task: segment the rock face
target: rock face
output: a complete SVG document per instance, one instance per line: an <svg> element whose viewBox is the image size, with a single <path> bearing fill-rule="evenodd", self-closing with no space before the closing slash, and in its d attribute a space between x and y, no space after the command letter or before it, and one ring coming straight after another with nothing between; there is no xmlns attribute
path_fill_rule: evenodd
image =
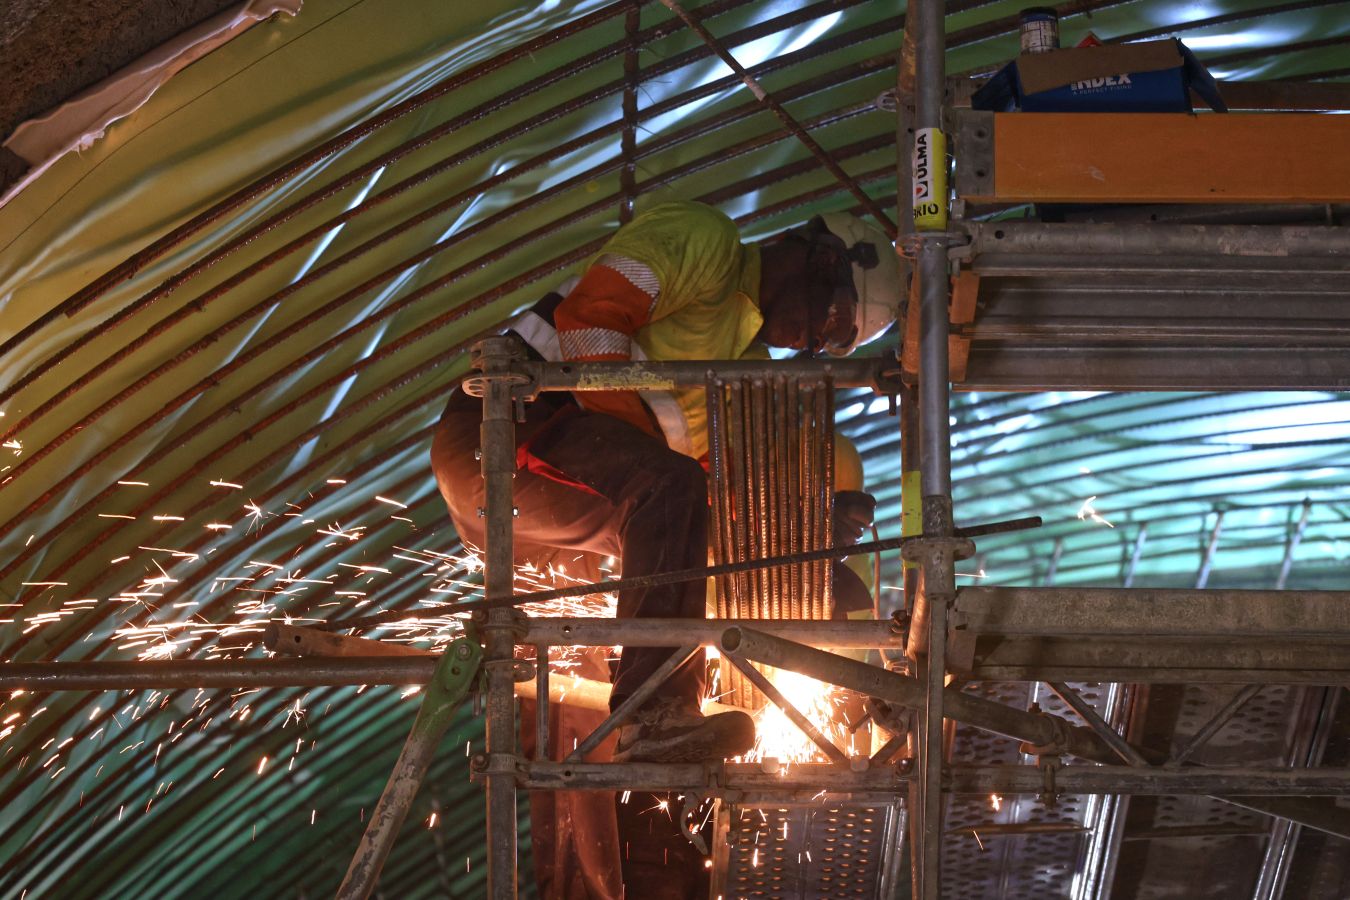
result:
<svg viewBox="0 0 1350 900"><path fill-rule="evenodd" d="M62 103L67 98L113 73L165 41L225 9L238 4L239 0L6 0L0 4L0 100L0 141L5 140L20 123ZM0 191L23 174L28 166L8 150L0 149Z"/></svg>

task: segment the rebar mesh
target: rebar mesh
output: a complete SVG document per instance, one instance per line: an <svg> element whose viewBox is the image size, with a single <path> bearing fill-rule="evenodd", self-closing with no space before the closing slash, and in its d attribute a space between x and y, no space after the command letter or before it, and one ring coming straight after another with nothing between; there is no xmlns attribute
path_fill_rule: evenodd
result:
<svg viewBox="0 0 1350 900"><path fill-rule="evenodd" d="M780 376L772 379L710 379L707 390L712 515L711 542L715 563L734 562L829 547L834 474L833 385L829 379L811 381ZM719 618L780 619L829 619L834 609L828 562L820 561L721 577L715 580L716 613ZM721 669L721 690L732 703L758 709L765 698L738 671L724 663Z"/></svg>

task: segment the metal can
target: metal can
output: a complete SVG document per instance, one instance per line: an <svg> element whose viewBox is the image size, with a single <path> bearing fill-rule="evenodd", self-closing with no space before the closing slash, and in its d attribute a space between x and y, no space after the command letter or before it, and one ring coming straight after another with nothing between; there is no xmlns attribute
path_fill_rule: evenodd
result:
<svg viewBox="0 0 1350 900"><path fill-rule="evenodd" d="M1054 8L1036 7L1022 10L1019 14L1021 46L1021 54L1037 54L1059 49L1058 15Z"/></svg>

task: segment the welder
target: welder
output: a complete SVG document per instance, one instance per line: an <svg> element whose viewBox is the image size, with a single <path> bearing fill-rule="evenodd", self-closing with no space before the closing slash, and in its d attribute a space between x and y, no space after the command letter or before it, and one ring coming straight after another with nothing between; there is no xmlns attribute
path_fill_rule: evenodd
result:
<svg viewBox="0 0 1350 900"><path fill-rule="evenodd" d="M770 346L843 357L882 332L895 318L900 289L895 253L883 232L848 214L828 214L757 244L743 244L730 218L703 203L677 202L655 206L618 230L577 277L546 297L511 325L535 358L553 361L764 359ZM574 549L615 557L628 577L707 565L707 515L705 403L701 388L663 393L629 391L546 393L528 407L518 431L515 540L520 559L541 547ZM615 761L685 762L721 759L745 752L753 743L753 724L743 712L700 715L706 668L701 652L675 672L630 724L621 727ZM483 491L477 454L481 402L456 390L443 413L432 448L432 467L461 539L481 546ZM698 581L619 592L617 616L705 618L705 584ZM612 683L612 709L675 650L671 648L624 648ZM871 502L853 492L838 503L843 530L860 534L871 517Z"/></svg>

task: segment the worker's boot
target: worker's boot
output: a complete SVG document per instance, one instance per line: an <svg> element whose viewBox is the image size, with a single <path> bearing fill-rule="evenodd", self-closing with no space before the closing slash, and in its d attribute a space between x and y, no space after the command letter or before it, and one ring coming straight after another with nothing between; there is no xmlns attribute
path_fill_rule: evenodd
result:
<svg viewBox="0 0 1350 900"><path fill-rule="evenodd" d="M749 714L733 711L704 717L696 704L687 700L672 698L658 698L634 714L632 721L620 727L617 749L614 755L614 762L644 762L683 763L717 761L749 752L754 742L754 724Z"/></svg>

